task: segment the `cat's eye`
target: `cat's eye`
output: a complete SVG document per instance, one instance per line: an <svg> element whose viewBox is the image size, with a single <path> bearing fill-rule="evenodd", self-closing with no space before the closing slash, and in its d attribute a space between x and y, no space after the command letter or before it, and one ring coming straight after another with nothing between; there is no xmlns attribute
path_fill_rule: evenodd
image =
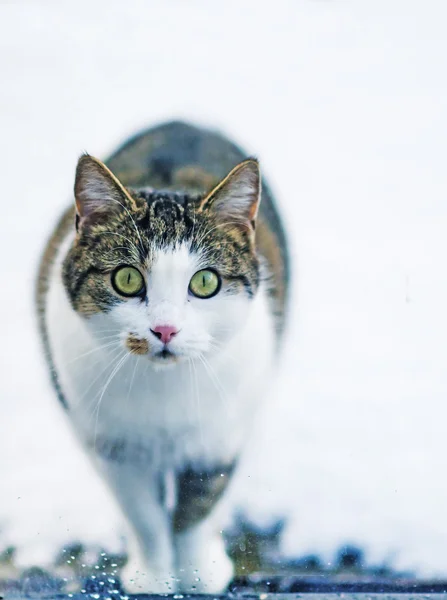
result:
<svg viewBox="0 0 447 600"><path fill-rule="evenodd" d="M221 285L221 280L218 274L212 270L205 269L197 272L191 279L189 285L189 290L194 296L205 299L205 298L209 298L215 295L219 292Z"/></svg>
<svg viewBox="0 0 447 600"><path fill-rule="evenodd" d="M143 291L145 286L143 277L140 272L136 268L129 266L123 266L118 268L113 272L111 281L116 292L120 295L130 297L140 295Z"/></svg>

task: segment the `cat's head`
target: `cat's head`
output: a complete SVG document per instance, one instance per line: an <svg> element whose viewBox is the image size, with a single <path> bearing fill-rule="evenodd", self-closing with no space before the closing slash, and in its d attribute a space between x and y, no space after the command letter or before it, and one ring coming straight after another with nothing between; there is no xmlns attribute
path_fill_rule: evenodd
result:
<svg viewBox="0 0 447 600"><path fill-rule="evenodd" d="M218 350L244 326L259 285L259 263L255 248L255 225L260 196L261 181L257 162L251 159L239 164L209 193L199 196L151 190L137 191L125 188L106 166L93 157L87 155L80 158L77 168L75 186L76 214L76 238L63 264L63 281L74 310L84 317L94 332L118 336L130 353L143 355L159 367Z"/></svg>

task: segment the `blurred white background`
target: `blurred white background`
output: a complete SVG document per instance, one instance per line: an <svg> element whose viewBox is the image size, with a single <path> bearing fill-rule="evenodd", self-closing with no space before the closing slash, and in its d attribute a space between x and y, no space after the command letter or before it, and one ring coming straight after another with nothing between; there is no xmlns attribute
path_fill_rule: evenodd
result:
<svg viewBox="0 0 447 600"><path fill-rule="evenodd" d="M445 433L447 391L446 342L447 175L445 166L447 147L447 45L445 0L258 0L214 2L203 0L130 1L1 1L0 6L0 132L2 286L0 295L1 367L0 394L0 544L19 543L22 561L42 558L42 547L77 537L112 540L120 531L120 516L74 441L49 384L35 330L32 287L38 258L53 223L70 199L76 159L83 150L103 158L129 135L160 120L180 117L222 129L258 157L279 199L294 247L295 294L289 344L273 399L258 424L232 493L234 501L261 523L281 514L289 517L283 549L293 556L315 551L330 562L338 546L348 541L364 547L369 563L385 562L426 575L447 575L447 439Z"/></svg>

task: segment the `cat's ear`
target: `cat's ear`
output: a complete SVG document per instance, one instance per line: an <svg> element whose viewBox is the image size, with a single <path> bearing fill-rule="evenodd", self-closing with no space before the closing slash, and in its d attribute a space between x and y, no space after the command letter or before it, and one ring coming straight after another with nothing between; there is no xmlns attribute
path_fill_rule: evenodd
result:
<svg viewBox="0 0 447 600"><path fill-rule="evenodd" d="M83 155L79 160L77 165L74 190L77 213L81 221L95 213L95 215L115 212L119 210L133 205L134 201L124 187L108 168L99 160L89 155Z"/></svg>
<svg viewBox="0 0 447 600"><path fill-rule="evenodd" d="M219 216L223 221L229 224L238 224L245 225L254 228L261 195L261 177L258 162L254 159L249 159L236 166L201 202L200 210L211 210Z"/></svg>

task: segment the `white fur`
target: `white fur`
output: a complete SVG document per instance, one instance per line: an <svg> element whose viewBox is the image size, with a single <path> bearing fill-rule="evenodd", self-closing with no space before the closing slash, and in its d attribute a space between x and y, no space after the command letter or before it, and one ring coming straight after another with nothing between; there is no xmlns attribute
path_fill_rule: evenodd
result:
<svg viewBox="0 0 447 600"><path fill-rule="evenodd" d="M194 273L205 266L199 256L192 256L186 246L158 253L148 276L148 305L138 299L128 299L106 314L96 315L88 319L79 316L72 309L61 281L61 262L71 242L67 238L54 265L47 303L47 317L50 343L60 382L70 408L69 415L80 439L90 452L95 463L114 491L137 536L145 568L140 580L141 586L154 592L193 589L215 593L221 591L231 578L232 567L224 551L217 510L198 525L173 538L169 525L169 509L175 501L172 475L186 465L206 468L231 463L239 454L246 438L254 413L269 385L274 351L274 326L263 286L251 301L245 294L225 295L224 290L211 299L199 299L188 295L188 283ZM121 464L102 458L98 442L104 438L130 441L150 450L144 464ZM180 331L170 345L181 357L180 362L168 368L153 362L150 357L163 345L149 330L163 324L173 325ZM123 344L129 332L146 338L151 346L150 356L135 356L128 353ZM161 506L157 500L156 479L161 471L171 481L168 506Z"/></svg>

